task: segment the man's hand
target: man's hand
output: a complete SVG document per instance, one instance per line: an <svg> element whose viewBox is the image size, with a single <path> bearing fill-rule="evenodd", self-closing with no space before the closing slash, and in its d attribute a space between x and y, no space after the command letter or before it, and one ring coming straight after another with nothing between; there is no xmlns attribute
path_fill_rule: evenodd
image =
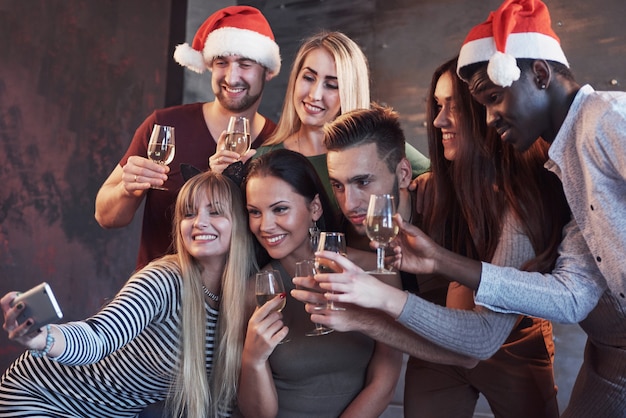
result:
<svg viewBox="0 0 626 418"><path fill-rule="evenodd" d="M138 156L132 156L128 158L127 163L123 168L122 181L125 191L130 195L137 194L137 191L143 192L153 186L161 187L167 179L170 168L166 166L156 163L146 158Z"/></svg>

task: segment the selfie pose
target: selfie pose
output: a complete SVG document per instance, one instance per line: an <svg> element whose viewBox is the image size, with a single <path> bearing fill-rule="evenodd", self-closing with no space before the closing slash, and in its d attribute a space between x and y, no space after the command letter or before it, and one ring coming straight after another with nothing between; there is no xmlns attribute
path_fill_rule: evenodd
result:
<svg viewBox="0 0 626 418"><path fill-rule="evenodd" d="M235 184L223 175L208 172L192 178L183 186L176 201L173 232L177 253L156 260L132 276L112 301L96 315L86 320L42 327L38 333L31 317L19 325L17 319L27 306L25 301L11 306L18 293L9 292L0 301L9 338L29 348L5 371L0 384L0 417L43 417L76 416L103 417L134 417L148 405L167 398L169 416L209 417L228 416L234 407L243 341L244 320L242 295L247 287L247 279L255 270L251 236L247 233L241 193Z"/></svg>

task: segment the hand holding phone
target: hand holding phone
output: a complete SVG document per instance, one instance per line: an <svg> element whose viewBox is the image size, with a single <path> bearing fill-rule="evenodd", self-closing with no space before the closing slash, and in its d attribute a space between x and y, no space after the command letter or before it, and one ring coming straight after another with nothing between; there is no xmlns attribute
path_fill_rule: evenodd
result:
<svg viewBox="0 0 626 418"><path fill-rule="evenodd" d="M18 295L11 303L11 308L20 303L24 303L24 308L17 318L17 321L20 325L31 317L34 324L29 328L35 331L48 324L56 322L62 318L63 314L49 284L44 282L23 293Z"/></svg>

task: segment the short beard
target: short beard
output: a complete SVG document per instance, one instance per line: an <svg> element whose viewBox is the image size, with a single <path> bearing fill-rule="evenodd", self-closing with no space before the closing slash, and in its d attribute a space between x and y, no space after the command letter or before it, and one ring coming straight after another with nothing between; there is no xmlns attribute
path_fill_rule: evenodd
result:
<svg viewBox="0 0 626 418"><path fill-rule="evenodd" d="M265 78L263 78L261 88L259 94L252 96L246 93L244 97L236 100L232 100L227 98L222 88L220 82L220 87L215 95L216 100L226 109L231 112L236 113L240 113L245 111L249 109L253 106L260 100L265 84ZM246 91L249 91L249 86L250 85L246 84Z"/></svg>
<svg viewBox="0 0 626 418"><path fill-rule="evenodd" d="M218 94L215 95L216 99L225 109L234 113L239 113L247 110L253 106L261 97L262 93L254 96L247 95L240 99L236 100L231 100L225 97L225 96L221 89Z"/></svg>

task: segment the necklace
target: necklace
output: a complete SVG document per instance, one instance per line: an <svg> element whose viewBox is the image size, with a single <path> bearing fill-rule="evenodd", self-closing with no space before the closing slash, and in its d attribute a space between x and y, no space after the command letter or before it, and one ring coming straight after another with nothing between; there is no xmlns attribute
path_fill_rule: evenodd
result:
<svg viewBox="0 0 626 418"><path fill-rule="evenodd" d="M209 290L203 285L202 284L202 288L205 295L216 303L219 303L220 299L220 296L217 295Z"/></svg>

